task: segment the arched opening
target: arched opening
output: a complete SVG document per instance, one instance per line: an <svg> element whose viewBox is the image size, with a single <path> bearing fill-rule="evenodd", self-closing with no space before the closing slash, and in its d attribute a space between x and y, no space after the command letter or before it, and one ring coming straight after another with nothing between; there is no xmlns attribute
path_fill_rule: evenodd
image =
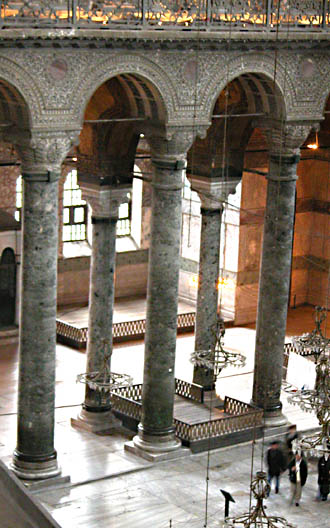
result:
<svg viewBox="0 0 330 528"><path fill-rule="evenodd" d="M164 127L167 115L164 102L158 90L153 83L141 76L129 73L124 73L110 79L99 86L91 97L85 109L84 122L77 151L77 165L78 183L92 184L99 188L105 185L115 186L124 184L131 187L129 201L120 207L117 231L117 251L138 249L143 246L143 229L142 225L132 227L132 221L142 224L144 220L142 212L145 187L142 183L145 177L150 178L150 151L147 139L148 132Z"/></svg>
<svg viewBox="0 0 330 528"><path fill-rule="evenodd" d="M1 308L0 313L0 328L8 327L14 325L15 321L16 293L16 261L14 251L10 248L6 248L2 253L0 260L0 304Z"/></svg>
<svg viewBox="0 0 330 528"><path fill-rule="evenodd" d="M258 286L260 243L257 247L252 240L249 251L256 254L256 263L249 262L245 270L245 251L242 246L244 238L239 233L245 229L244 223L259 216L253 211L245 217L245 188L250 176L253 181L254 198L266 199L264 194L258 192L258 188L264 185L259 182L266 179L257 171L268 167L268 147L265 136L260 127L262 123L266 124L270 118L280 120L284 113L284 103L282 94L273 80L259 73L245 73L231 81L216 99L212 114L212 123L204 139L196 139L189 152L187 171L188 178L221 179L225 182L234 179L242 178L242 183L236 186L236 194L230 194L224 206L220 239L219 284L219 299L223 316L237 322L238 293L243 286L245 296L245 282L251 283L255 274ZM200 218L199 205L191 196L184 204L182 247L182 267L180 281L180 293L183 298L193 300L197 297L198 275ZM257 293L248 291L246 296L254 299ZM246 309L245 305L240 307L241 315ZM254 306L253 319L256 315L256 306ZM253 198L248 194L247 199Z"/></svg>

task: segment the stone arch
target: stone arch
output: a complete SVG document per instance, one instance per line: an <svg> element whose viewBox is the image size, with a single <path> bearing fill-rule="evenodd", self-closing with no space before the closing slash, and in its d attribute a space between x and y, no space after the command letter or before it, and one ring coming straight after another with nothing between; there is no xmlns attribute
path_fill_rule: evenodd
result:
<svg viewBox="0 0 330 528"><path fill-rule="evenodd" d="M114 77L122 75L129 75L137 79L139 78L145 80L158 94L158 104L163 105L166 116L166 122L170 122L175 119L175 114L179 105L175 87L171 79L162 68L160 68L157 64L138 55L119 54L109 59L103 59L91 68L86 69L86 76L83 72L81 76L85 81L80 85L79 93L75 94L76 98L73 103L73 111L82 124L85 109L94 92L105 82Z"/></svg>
<svg viewBox="0 0 330 528"><path fill-rule="evenodd" d="M39 123L42 112L42 95L37 85L30 74L14 62L0 55L0 80L1 92L0 94L2 105L1 111L3 115L0 118L1 120L5 114L12 120L13 124L21 128L29 128Z"/></svg>
<svg viewBox="0 0 330 528"><path fill-rule="evenodd" d="M224 66L215 74L212 82L207 87L201 97L201 106L203 109L203 113L211 119L214 106L219 95L232 80L245 76L253 76L258 83L261 79L267 81L269 85L273 83L273 95L277 97L279 102L276 112L272 117L279 118L286 117L290 108L294 105L294 86L292 81L285 70L281 65L277 64L276 71L276 80L274 84L275 67L273 58L266 55L241 55L230 60L228 66ZM227 75L223 75L225 71Z"/></svg>

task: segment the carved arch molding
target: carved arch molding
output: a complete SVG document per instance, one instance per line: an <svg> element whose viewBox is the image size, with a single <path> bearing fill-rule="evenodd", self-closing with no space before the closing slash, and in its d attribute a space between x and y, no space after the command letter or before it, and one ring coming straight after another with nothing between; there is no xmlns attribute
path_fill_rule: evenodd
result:
<svg viewBox="0 0 330 528"><path fill-rule="evenodd" d="M91 96L102 83L114 76L126 73L134 74L145 79L154 85L166 110L168 123L173 126L207 124L210 120L215 100L228 82L245 73L261 74L270 79L274 79L279 93L283 98L283 104L287 119L320 119L330 91L330 67L329 54L326 52L306 58L306 52L288 51L278 53L275 73L274 66L274 54L270 52L249 53L227 52L189 52L147 51L143 54L134 52L95 50L33 50L29 49L13 50L8 48L0 53L0 78L11 84L19 91L26 102L31 116L31 126L43 128L79 128L82 123L84 110ZM52 77L52 71L50 67L56 60L61 61L65 66L63 75ZM303 67L306 61L310 61L312 73L304 74ZM197 69L198 83L194 71L194 63ZM187 71L187 60L192 71ZM154 59L157 52L157 63Z"/></svg>

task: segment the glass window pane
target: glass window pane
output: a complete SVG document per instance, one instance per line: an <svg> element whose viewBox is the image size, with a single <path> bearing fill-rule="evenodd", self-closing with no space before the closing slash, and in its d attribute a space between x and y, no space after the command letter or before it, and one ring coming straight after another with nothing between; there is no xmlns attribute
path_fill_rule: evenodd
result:
<svg viewBox="0 0 330 528"><path fill-rule="evenodd" d="M129 213L129 205L128 203L124 203L120 205L119 210L119 218L127 218Z"/></svg>
<svg viewBox="0 0 330 528"><path fill-rule="evenodd" d="M76 207L74 210L74 223L80 223L84 222L84 216L85 211L83 207Z"/></svg>
<svg viewBox="0 0 330 528"><path fill-rule="evenodd" d="M21 175L17 178L16 183L16 192L18 193L22 192L22 177Z"/></svg>
<svg viewBox="0 0 330 528"><path fill-rule="evenodd" d="M63 223L65 224L69 224L70 220L70 212L69 208L64 208L63 211Z"/></svg>
<svg viewBox="0 0 330 528"><path fill-rule="evenodd" d="M64 206L68 206L72 205L71 192L71 190L65 190L63 196L63 204Z"/></svg>
<svg viewBox="0 0 330 528"><path fill-rule="evenodd" d="M67 225L63 226L63 240L64 242L72 240L71 239L71 227L70 225Z"/></svg>

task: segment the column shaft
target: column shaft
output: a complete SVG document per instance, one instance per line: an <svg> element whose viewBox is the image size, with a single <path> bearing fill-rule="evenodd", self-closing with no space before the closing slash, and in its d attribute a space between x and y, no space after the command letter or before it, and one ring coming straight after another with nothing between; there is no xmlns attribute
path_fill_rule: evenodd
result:
<svg viewBox="0 0 330 528"><path fill-rule="evenodd" d="M295 208L295 200L297 155L290 158L271 156L268 180L266 211L259 288L258 311L257 321L253 401L257 405L264 408L269 417L280 415L281 407L280 396L282 377L283 356L287 317L291 267L293 231Z"/></svg>
<svg viewBox="0 0 330 528"><path fill-rule="evenodd" d="M173 413L175 386L174 372L177 326L178 286L180 262L181 202L182 178L182 170L177 168L175 163L156 161L154 171L152 202L151 241L149 255L149 262L147 304L147 319L146 328L143 397L142 406L142 422L139 427L143 438L155 437L174 438Z"/></svg>
<svg viewBox="0 0 330 528"><path fill-rule="evenodd" d="M222 209L206 209L202 208L201 213L202 217L199 270L198 291L196 310L195 337L195 350L206 350L214 348L216 339L215 333L217 320L218 290L219 261L220 253L220 240ZM200 367L195 367L194 370L193 382L202 385L205 390L213 390L213 371Z"/></svg>
<svg viewBox="0 0 330 528"><path fill-rule="evenodd" d="M54 448L54 422L55 376L57 272L58 218L58 181L47 181L49 175L23 174L24 183L23 192L23 221L22 276L20 323L20 352L18 402L18 426L17 447L14 454L14 466L19 467L21 463L45 463L56 460L56 452ZM59 472L55 469L56 462L53 462L55 474Z"/></svg>
<svg viewBox="0 0 330 528"><path fill-rule="evenodd" d="M114 296L114 280L116 253L116 234L117 218L96 218L92 217L92 251L90 281L89 308L88 336L87 357L87 372L100 371L104 364L104 358L111 355L112 351L112 331ZM108 395L102 394L98 391L92 390L86 387L86 394L84 408L89 411L105 411L110 409L110 400Z"/></svg>

